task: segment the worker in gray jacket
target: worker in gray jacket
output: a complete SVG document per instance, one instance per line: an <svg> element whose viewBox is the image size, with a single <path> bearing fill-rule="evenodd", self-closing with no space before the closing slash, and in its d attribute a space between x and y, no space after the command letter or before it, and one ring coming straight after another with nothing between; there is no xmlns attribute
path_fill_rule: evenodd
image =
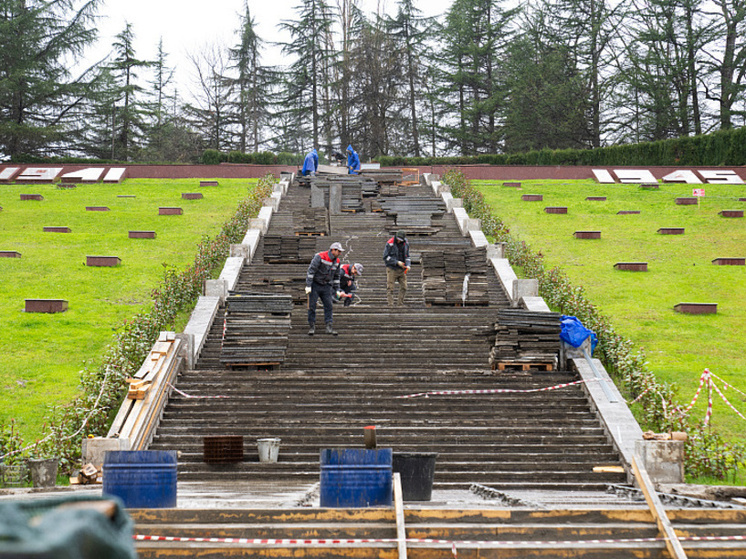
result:
<svg viewBox="0 0 746 559"><path fill-rule="evenodd" d="M313 257L307 272L305 292L308 296L308 320L309 328L308 335L312 336L315 332L316 306L320 297L324 308L324 317L327 333L333 335L339 334L333 328L333 293L339 298L341 294L340 285L340 272L341 264L339 256L344 250L339 242L334 242L327 251L318 253Z"/></svg>
<svg viewBox="0 0 746 559"><path fill-rule="evenodd" d="M393 306L393 298L395 283L399 282L399 289L397 301L398 306L402 306L407 289L407 282L406 275L411 267L411 261L409 253L409 245L404 231L397 231L394 237L388 240L385 247L383 255L383 259L387 269L387 299L389 308Z"/></svg>

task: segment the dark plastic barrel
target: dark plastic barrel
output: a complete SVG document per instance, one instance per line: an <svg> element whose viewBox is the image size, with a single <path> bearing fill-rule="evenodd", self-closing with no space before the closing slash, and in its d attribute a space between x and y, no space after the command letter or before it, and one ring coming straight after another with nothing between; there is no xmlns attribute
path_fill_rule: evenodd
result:
<svg viewBox="0 0 746 559"><path fill-rule="evenodd" d="M320 507L342 507L355 508L385 506L392 506L392 448L382 449L322 449L320 456L321 469L320 478Z"/></svg>
<svg viewBox="0 0 746 559"><path fill-rule="evenodd" d="M103 471L103 494L119 497L127 508L175 508L177 501L177 458L176 451L107 451L104 456Z"/></svg>
<svg viewBox="0 0 746 559"><path fill-rule="evenodd" d="M392 470L400 474L402 489L402 497L404 501L431 501L437 453L393 453Z"/></svg>

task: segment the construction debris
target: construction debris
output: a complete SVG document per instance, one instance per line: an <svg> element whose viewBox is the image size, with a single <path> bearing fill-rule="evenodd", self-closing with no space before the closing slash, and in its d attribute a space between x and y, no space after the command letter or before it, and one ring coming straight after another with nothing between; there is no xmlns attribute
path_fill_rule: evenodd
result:
<svg viewBox="0 0 746 559"><path fill-rule="evenodd" d="M295 235L301 235L325 236L329 234L329 219L327 210L324 208L306 208L300 211L293 212L293 222L295 226Z"/></svg>
<svg viewBox="0 0 746 559"><path fill-rule="evenodd" d="M314 235L283 236L279 235L267 235L264 239L264 258L265 262L274 264L283 263L306 263L310 262L316 252L316 239Z"/></svg>
<svg viewBox="0 0 746 559"><path fill-rule="evenodd" d="M527 370L531 368L537 368L541 370L552 370L556 369L560 346L561 315L559 313L533 312L521 309L500 309L494 326L495 340L489 359L492 368L500 370L513 369Z"/></svg>
<svg viewBox="0 0 746 559"><path fill-rule="evenodd" d="M468 249L438 250L426 250L421 252L423 294L427 305L474 306L487 306L489 302L489 294L487 277L486 250L482 248L470 248Z"/></svg>

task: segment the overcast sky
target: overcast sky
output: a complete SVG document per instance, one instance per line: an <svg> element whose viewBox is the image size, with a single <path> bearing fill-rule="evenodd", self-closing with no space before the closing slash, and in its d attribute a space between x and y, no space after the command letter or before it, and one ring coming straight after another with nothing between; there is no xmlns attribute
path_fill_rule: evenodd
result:
<svg viewBox="0 0 746 559"><path fill-rule="evenodd" d="M106 0L100 11L99 40L96 47L91 49L87 58L92 61L102 58L110 51L115 35L123 30L126 22L132 23L135 39L136 57L149 60L155 59L158 41L163 38L164 49L168 55L169 66L176 67L180 82L190 70L185 60L187 53L199 53L203 46L215 43L233 47L237 40L235 32L239 24L239 15L244 13L245 0L208 0L199 2L194 0ZM279 22L297 17L295 8L301 0L248 0L249 9L255 21L258 35L267 43L288 40L278 29ZM453 0L419 0L415 4L425 16L439 15L447 10ZM393 14L396 9L396 0L359 0L359 5L366 14L373 13L379 8ZM281 56L278 48L267 45L264 56L264 64L282 64ZM330 5L336 6L335 0L330 0Z"/></svg>

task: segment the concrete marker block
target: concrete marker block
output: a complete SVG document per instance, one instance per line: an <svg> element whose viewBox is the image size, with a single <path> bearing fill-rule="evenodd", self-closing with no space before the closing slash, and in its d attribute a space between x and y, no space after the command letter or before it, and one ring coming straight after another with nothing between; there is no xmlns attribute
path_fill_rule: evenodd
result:
<svg viewBox="0 0 746 559"><path fill-rule="evenodd" d="M272 208L273 211L277 211L279 208L279 199L272 197L268 197L263 200L263 205Z"/></svg>
<svg viewBox="0 0 746 559"><path fill-rule="evenodd" d="M95 438L86 438L82 439L82 465L93 464L101 473L104 460L105 452L110 451L126 451L130 450L130 443L129 439L125 438L93 437Z"/></svg>
<svg viewBox="0 0 746 559"><path fill-rule="evenodd" d="M208 297L219 297L221 304L223 304L228 294L228 281L224 279L209 279L205 281L204 288L204 295Z"/></svg>
<svg viewBox="0 0 746 559"><path fill-rule="evenodd" d="M194 370L194 344L195 342L193 334L180 333L176 333L175 338L181 342L179 346L179 351L178 355L184 360L184 363L187 370Z"/></svg>
<svg viewBox="0 0 746 559"><path fill-rule="evenodd" d="M468 218L464 224L467 237L470 231L475 230L473 231L481 230L481 220L477 218Z"/></svg>
<svg viewBox="0 0 746 559"><path fill-rule="evenodd" d="M525 297L538 297L538 279L517 279L512 282L511 305L513 307L517 307L521 299Z"/></svg>
<svg viewBox="0 0 746 559"><path fill-rule="evenodd" d="M241 244L231 244L229 248L229 253L230 257L239 257L245 260L250 260L249 247L245 245Z"/></svg>
<svg viewBox="0 0 746 559"><path fill-rule="evenodd" d="M488 261L494 258L501 259L505 258L505 249L506 243L502 242L497 242L487 247L487 259Z"/></svg>
<svg viewBox="0 0 746 559"><path fill-rule="evenodd" d="M249 220L249 225L250 229L254 229L260 231L263 235L267 233L268 227L268 223L264 219L258 218L254 218Z"/></svg>
<svg viewBox="0 0 746 559"><path fill-rule="evenodd" d="M639 440L635 442L635 453L641 457L644 465L651 479L655 484L666 483L684 483L684 441L665 440L661 441L653 440Z"/></svg>

